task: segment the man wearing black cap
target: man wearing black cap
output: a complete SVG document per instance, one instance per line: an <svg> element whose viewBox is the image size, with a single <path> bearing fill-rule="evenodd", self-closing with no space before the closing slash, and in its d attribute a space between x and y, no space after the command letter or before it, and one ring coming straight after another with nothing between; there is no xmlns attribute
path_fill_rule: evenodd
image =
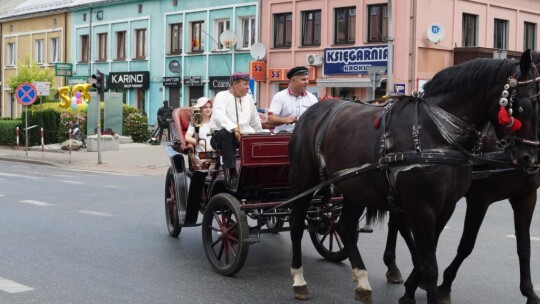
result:
<svg viewBox="0 0 540 304"><path fill-rule="evenodd" d="M268 115L268 123L275 126L274 132L292 132L293 128L293 125L304 112L307 108L319 101L315 96L306 90L309 84L308 75L309 73L307 68L303 66L297 66L288 71L286 75L289 80L289 84L288 88L275 94L271 102Z"/></svg>
<svg viewBox="0 0 540 304"><path fill-rule="evenodd" d="M262 132L262 128L260 119L252 97L248 94L249 90L249 74L243 73L236 73L231 76L231 82L229 90L220 92L214 97L213 113L210 120L210 129L213 134L211 141L212 148L222 150L223 156L223 164L224 171L228 171L231 186L235 187L237 179L235 152L239 145L240 135L258 132Z"/></svg>

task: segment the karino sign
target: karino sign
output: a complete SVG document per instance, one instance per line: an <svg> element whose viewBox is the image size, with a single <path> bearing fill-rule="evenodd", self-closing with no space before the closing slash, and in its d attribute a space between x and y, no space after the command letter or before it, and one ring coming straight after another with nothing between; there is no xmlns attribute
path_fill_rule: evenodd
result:
<svg viewBox="0 0 540 304"><path fill-rule="evenodd" d="M130 89L134 88L141 89L149 89L149 80L150 76L148 71L141 71L139 72L111 72L108 77L109 83L109 88L116 89Z"/></svg>
<svg viewBox="0 0 540 304"><path fill-rule="evenodd" d="M328 75L339 74L368 74L367 69L368 66L387 66L388 58L388 45L381 45L379 46L343 48L328 48L324 50L324 74Z"/></svg>

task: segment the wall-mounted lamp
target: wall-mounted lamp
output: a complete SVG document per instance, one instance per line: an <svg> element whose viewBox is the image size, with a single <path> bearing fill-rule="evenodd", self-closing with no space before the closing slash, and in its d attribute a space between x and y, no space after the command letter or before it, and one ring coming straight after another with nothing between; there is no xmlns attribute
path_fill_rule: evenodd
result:
<svg viewBox="0 0 540 304"><path fill-rule="evenodd" d="M102 10L98 10L97 12L96 10L96 19L98 20L102 20L103 18L103 12Z"/></svg>

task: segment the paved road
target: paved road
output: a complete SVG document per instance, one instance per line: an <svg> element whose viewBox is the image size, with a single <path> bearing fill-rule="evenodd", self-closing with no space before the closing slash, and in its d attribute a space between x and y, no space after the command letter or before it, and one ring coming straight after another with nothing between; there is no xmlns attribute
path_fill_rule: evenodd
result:
<svg viewBox="0 0 540 304"><path fill-rule="evenodd" d="M162 201L163 195L163 176L71 170L57 167L0 161L0 303L18 304L38 303L299 303L292 298L289 270L291 249L288 233L262 236L261 242L252 246L245 267L233 278L219 276L212 271L204 255L199 227L183 229L179 239L170 238L166 231ZM526 303L518 288L518 271L511 211L508 203L497 203L489 212L475 251L458 275L453 294L454 303ZM348 262L333 264L321 260L306 235L304 239L304 270L312 293L311 303L354 303L350 268ZM359 241L370 275L370 281L374 291L374 303L396 303L403 292L403 285L386 285L382 260L386 227L382 225L373 234L361 235ZM449 263L459 239L464 213L464 204L460 203L439 244L438 256L441 269ZM533 282L540 285L540 226L537 214L533 223L532 262ZM398 248L398 261L405 275L410 271L411 264L405 247L401 239ZM417 292L417 303L426 303L425 293Z"/></svg>

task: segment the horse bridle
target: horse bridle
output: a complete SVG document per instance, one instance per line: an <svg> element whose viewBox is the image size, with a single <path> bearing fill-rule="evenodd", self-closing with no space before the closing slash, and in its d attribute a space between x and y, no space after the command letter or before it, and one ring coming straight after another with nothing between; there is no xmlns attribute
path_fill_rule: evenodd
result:
<svg viewBox="0 0 540 304"><path fill-rule="evenodd" d="M509 116L510 122L504 126L510 129L514 124L516 118L513 117L513 110L512 106L517 95L517 87L536 83L537 93L524 99L531 99L536 97L537 105L540 104L540 98L539 100L540 92L540 74L537 69L536 65L532 64L531 65L536 76L534 79L519 81L513 76L509 77L506 84L504 85L499 102L500 106L505 108ZM517 136L513 133L498 141L497 146L504 149L513 145L516 141L522 144L529 145L536 147L540 147L540 142L538 139L538 107L537 112L535 124L537 126L535 129L535 136L536 140L525 139Z"/></svg>

